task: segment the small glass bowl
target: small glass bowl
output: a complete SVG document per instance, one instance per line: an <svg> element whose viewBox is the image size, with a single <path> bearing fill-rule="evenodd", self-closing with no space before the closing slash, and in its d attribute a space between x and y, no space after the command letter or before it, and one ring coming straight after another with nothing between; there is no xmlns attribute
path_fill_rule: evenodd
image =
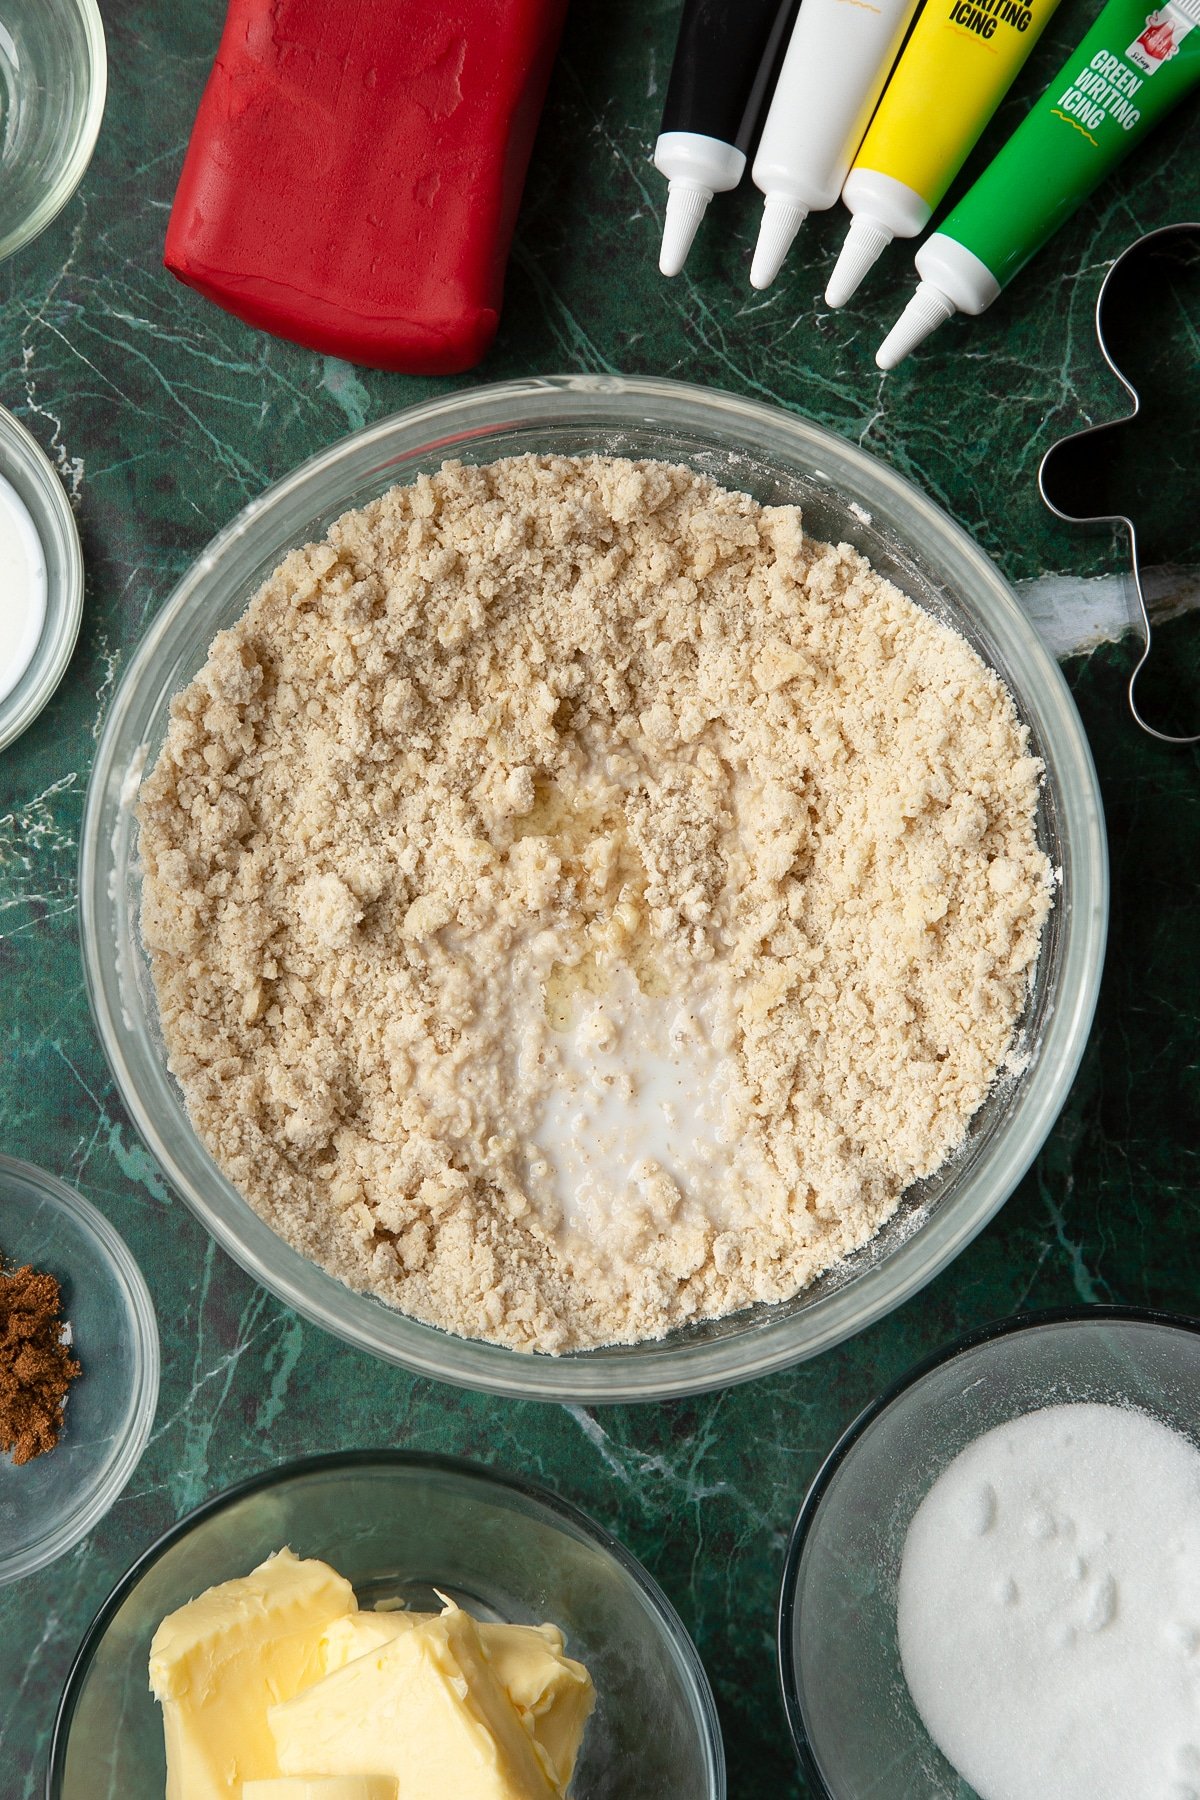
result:
<svg viewBox="0 0 1200 1800"><path fill-rule="evenodd" d="M79 537L72 509L61 483L36 441L10 413L0 406L0 472L26 507L42 547L46 572L46 612L38 644L21 677L0 702L0 751L24 731L50 699L67 667L78 635L84 601L84 570Z"/></svg>
<svg viewBox="0 0 1200 1800"><path fill-rule="evenodd" d="M573 1507L537 1489L457 1459L400 1452L338 1453L292 1463L227 1491L188 1515L153 1546L119 1583L92 1625L69 1676L54 1729L46 1800L115 1800L164 1792L165 1770L161 1717L147 1687L147 1659L153 1634L162 1617L209 1586L242 1574L283 1545L328 1562L351 1581L363 1608L399 1597L418 1610L440 1610L435 1589L448 1593L478 1618L528 1624L553 1622L565 1632L567 1652L587 1665L598 1693L571 1790L577 1800L723 1800L726 1791L723 1748L713 1697L702 1664L681 1621L653 1579L619 1543Z"/></svg>
<svg viewBox="0 0 1200 1800"><path fill-rule="evenodd" d="M917 1291L968 1244L1010 1194L1057 1118L1083 1051L1097 997L1107 922L1107 851L1096 776L1080 720L1061 673L993 564L947 515L885 464L843 439L775 407L671 381L566 376L477 388L417 406L348 437L306 463L244 509L204 552L155 618L126 669L97 748L81 833L80 897L84 964L94 1016L125 1106L172 1183L224 1248L286 1303L353 1344L428 1376L514 1397L601 1402L663 1399L753 1378L835 1345ZM167 1064L150 971L139 933L140 881L134 803L141 772L160 752L173 696L200 670L215 632L234 623L290 547L321 538L338 515L453 458L480 463L521 454L616 455L674 461L767 503L798 502L815 537L851 542L919 604L960 631L1006 682L1046 772L1037 830L1060 880L1020 1030L1029 1061L1021 1076L998 1083L973 1120L964 1147L930 1179L915 1186L872 1243L793 1299L683 1329L661 1340L552 1358L441 1333L339 1282L283 1242L236 1191L199 1141Z"/></svg>
<svg viewBox="0 0 1200 1800"><path fill-rule="evenodd" d="M62 1286L62 1315L71 1328L71 1345L82 1370L68 1391L62 1433L55 1448L18 1467L0 1455L0 1585L26 1577L65 1553L98 1523L124 1489L145 1447L155 1413L159 1375L159 1343L153 1306L141 1274L121 1238L94 1207L54 1177L32 1165L0 1155L0 1252L7 1266L26 1265L53 1275Z"/></svg>
<svg viewBox="0 0 1200 1800"><path fill-rule="evenodd" d="M103 25L95 0L0 0L0 261L26 245L56 217L78 187L92 155L104 111L107 86L107 61Z"/></svg>
<svg viewBox="0 0 1200 1800"><path fill-rule="evenodd" d="M1076 1401L1130 1406L1155 1417L1200 1446L1200 1321L1122 1307L1087 1307L1015 1317L969 1335L913 1370L858 1417L831 1451L808 1492L789 1541L780 1598L778 1644L783 1701L798 1758L816 1797L840 1800L975 1800L971 1790L933 1743L911 1700L901 1665L896 1626L897 1579L907 1530L926 1492L957 1455L983 1433L1037 1408Z"/></svg>

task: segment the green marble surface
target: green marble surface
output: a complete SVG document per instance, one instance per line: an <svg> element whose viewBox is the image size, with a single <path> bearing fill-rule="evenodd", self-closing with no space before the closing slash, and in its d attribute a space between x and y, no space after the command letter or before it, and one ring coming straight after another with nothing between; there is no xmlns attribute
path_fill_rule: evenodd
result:
<svg viewBox="0 0 1200 1800"><path fill-rule="evenodd" d="M65 682L39 721L0 761L0 1146L72 1181L107 1213L139 1258L158 1308L164 1351L163 1389L151 1444L128 1490L93 1536L53 1568L0 1595L0 1796L40 1795L48 1736L62 1679L91 1615L131 1558L180 1513L237 1478L301 1452L381 1443L460 1453L533 1475L614 1529L661 1581L695 1636L717 1690L735 1800L802 1795L777 1699L772 1630L782 1544L808 1481L840 1429L886 1382L959 1331L1023 1306L1104 1299L1198 1311L1197 1163L1200 1152L1200 952L1196 933L1200 803L1196 752L1171 753L1137 734L1123 709L1129 645L1112 643L1067 665L1099 761L1113 854L1113 931L1098 1020L1080 1076L1047 1147L1000 1216L951 1269L896 1314L815 1364L692 1403L600 1411L496 1402L414 1379L347 1349L297 1320L224 1258L166 1187L120 1107L87 1013L74 919L77 836L88 770L106 702L141 631L208 537L265 484L351 428L454 384L353 370L249 331L173 283L159 265L164 226L189 127L218 33L219 1L102 0L111 57L111 99L96 158L79 194L40 240L0 270L0 395L51 455L75 504L89 571L84 631ZM895 249L854 307L830 316L817 298L843 223L833 215L811 221L774 290L755 295L746 278L758 211L752 190L715 202L684 277L667 286L654 270L663 188L649 161L675 31L676 0L575 0L534 157L495 350L463 384L560 369L667 373L778 401L862 443L915 479L981 540L1012 579L1119 572L1124 551L1109 532L1087 539L1054 522L1035 494L1036 464L1054 435L1125 409L1093 343L1092 310L1105 267L1139 230L1200 213L1200 108L1180 115L1080 214L983 320L948 326L912 364L885 380L872 367L873 349L909 290L908 254ZM990 144L1081 33L1095 6L1066 0ZM1200 663L1200 621L1193 611L1163 629L1159 645L1194 682ZM1199 563L1193 466L1168 475L1193 526L1191 563ZM1077 582L1049 585L1079 610Z"/></svg>

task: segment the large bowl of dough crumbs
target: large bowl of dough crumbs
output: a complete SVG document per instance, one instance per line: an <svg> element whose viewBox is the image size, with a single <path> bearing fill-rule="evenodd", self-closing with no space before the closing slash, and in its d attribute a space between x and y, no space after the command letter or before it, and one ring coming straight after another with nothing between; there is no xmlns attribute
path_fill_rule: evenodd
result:
<svg viewBox="0 0 1200 1800"><path fill-rule="evenodd" d="M928 1282L992 1217L1041 1147L1076 1071L1096 1001L1108 908L1105 839L1093 763L1062 677L990 561L941 511L886 466L825 431L769 407L668 382L570 377L479 389L405 411L319 454L245 510L210 546L154 620L112 701L88 796L80 871L85 959L94 1011L123 1099L167 1175L220 1243L275 1294L346 1340L427 1374L500 1393L591 1401L663 1397L749 1378L840 1342Z"/></svg>

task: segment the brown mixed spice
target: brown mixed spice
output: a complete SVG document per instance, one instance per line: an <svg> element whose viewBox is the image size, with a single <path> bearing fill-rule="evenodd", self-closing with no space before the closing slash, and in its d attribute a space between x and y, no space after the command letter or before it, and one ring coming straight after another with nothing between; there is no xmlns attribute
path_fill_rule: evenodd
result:
<svg viewBox="0 0 1200 1800"><path fill-rule="evenodd" d="M61 1286L54 1276L26 1265L5 1271L0 1267L0 1453L11 1454L14 1465L21 1465L56 1446L62 1429L64 1405L70 1384L82 1370L63 1337Z"/></svg>

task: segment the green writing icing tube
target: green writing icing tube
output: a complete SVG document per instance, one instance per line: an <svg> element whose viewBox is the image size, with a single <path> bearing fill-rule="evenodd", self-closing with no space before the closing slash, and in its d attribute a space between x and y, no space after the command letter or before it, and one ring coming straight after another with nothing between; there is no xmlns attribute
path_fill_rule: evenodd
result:
<svg viewBox="0 0 1200 1800"><path fill-rule="evenodd" d="M879 367L890 370L954 312L981 313L1100 181L1200 80L1200 0L1172 0L1152 11L1146 0L1109 0L1080 46L973 187L914 258L921 281L910 303L876 354Z"/></svg>

